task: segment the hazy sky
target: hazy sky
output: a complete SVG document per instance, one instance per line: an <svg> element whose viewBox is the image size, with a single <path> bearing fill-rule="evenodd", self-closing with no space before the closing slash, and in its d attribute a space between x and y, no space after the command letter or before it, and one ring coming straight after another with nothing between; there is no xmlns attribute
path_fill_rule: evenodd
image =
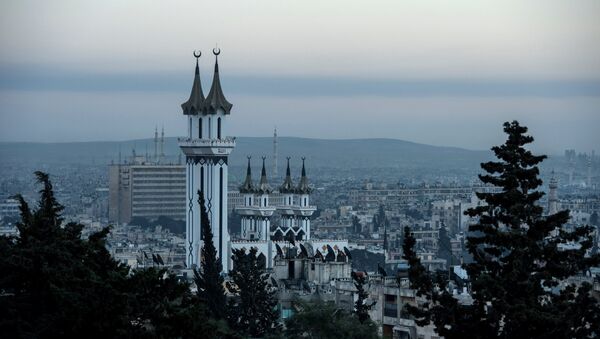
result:
<svg viewBox="0 0 600 339"><path fill-rule="evenodd" d="M214 58L210 51L216 44L223 49L220 58L221 81L228 99L234 104L229 135L248 136L268 136L276 124L280 135L331 138L389 137L432 144L484 149L502 141L501 122L515 118L530 126L539 150L555 154L572 147L581 151L600 150L600 1L508 1L462 0L434 1L308 1L81 1L51 1L3 0L0 5L0 141L62 141L119 140L152 136L155 125L164 126L168 136L185 134L185 122L179 105L188 98L194 69L193 49L202 49L201 72L205 94L210 87Z"/></svg>

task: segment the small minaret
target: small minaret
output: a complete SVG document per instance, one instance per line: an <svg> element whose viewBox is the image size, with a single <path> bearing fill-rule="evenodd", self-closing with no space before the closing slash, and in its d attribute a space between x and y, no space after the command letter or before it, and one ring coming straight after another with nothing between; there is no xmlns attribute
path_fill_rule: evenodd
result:
<svg viewBox="0 0 600 339"><path fill-rule="evenodd" d="M283 183L279 188L279 192L283 197L283 203L281 216L282 228L285 229L293 227L293 221L295 217L292 209L291 211L289 207L293 206L294 201L295 187L292 180L291 176L290 165L290 157L287 157L287 161L286 176Z"/></svg>
<svg viewBox="0 0 600 339"><path fill-rule="evenodd" d="M305 157L302 157L302 168L300 181L298 186L296 190L296 194L298 195L298 213L299 211L298 220L298 226L302 229L305 234L306 240L310 240L310 218L316 209L314 206L310 206L309 196L312 190L308 183L308 179L306 175L305 162Z"/></svg>
<svg viewBox="0 0 600 339"><path fill-rule="evenodd" d="M254 217L249 212L254 203L253 198L256 189L255 188L252 180L251 167L251 156L248 156L247 159L248 160L246 177L244 182L239 188L240 194L242 194L244 198L244 208L236 210L240 214L241 220L241 237L244 239L249 239L255 237L250 233L254 231L255 226L254 223Z"/></svg>
<svg viewBox="0 0 600 339"><path fill-rule="evenodd" d="M276 126L274 130L273 143L273 174L274 178L277 178L278 176L278 164L277 145L277 131Z"/></svg>
<svg viewBox="0 0 600 339"><path fill-rule="evenodd" d="M558 184L554 174L554 171L552 171L552 176L549 183L548 205L548 215L552 215L558 212L558 203L557 192Z"/></svg>

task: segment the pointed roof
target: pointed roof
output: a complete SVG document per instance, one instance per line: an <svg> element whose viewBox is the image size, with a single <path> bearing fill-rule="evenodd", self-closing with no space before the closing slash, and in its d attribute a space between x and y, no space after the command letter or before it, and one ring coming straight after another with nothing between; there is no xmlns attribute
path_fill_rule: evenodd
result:
<svg viewBox="0 0 600 339"><path fill-rule="evenodd" d="M294 185L292 181L290 167L290 157L287 157L287 163L286 176L284 181L279 190L281 194L282 193L286 193L291 194L289 193L294 193L295 189Z"/></svg>
<svg viewBox="0 0 600 339"><path fill-rule="evenodd" d="M263 156L262 159L263 163L262 165L261 176L259 184L256 190L257 192L258 193L263 194L267 194L271 193L272 189L268 183L266 174L265 161L266 157Z"/></svg>
<svg viewBox="0 0 600 339"><path fill-rule="evenodd" d="M220 53L220 49L213 49L213 53L215 56L215 67L212 85L208 95L207 96L202 107L203 114L215 114L218 109L222 109L225 114L230 114L231 109L233 105L227 101L224 95L220 82L218 63L218 56Z"/></svg>
<svg viewBox="0 0 600 339"><path fill-rule="evenodd" d="M306 178L305 161L305 157L302 157L302 167L301 178L298 186L296 190L296 193L301 194L309 194L312 190L309 186L307 176Z"/></svg>
<svg viewBox="0 0 600 339"><path fill-rule="evenodd" d="M198 60L201 54L201 53L196 54L194 51L194 55L196 58L196 63L195 74L192 88L189 99L184 103L181 106L185 115L193 115L197 114L201 111L205 98L202 90L200 78Z"/></svg>
<svg viewBox="0 0 600 339"><path fill-rule="evenodd" d="M239 189L241 194L242 193L254 193L255 189L251 176L251 170L250 161L251 157L250 156L246 157L248 158L247 173L245 181Z"/></svg>

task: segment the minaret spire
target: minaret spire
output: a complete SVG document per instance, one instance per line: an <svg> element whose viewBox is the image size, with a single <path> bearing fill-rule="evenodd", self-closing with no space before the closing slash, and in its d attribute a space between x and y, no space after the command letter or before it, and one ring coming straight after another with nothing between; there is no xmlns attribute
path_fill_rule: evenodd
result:
<svg viewBox="0 0 600 339"><path fill-rule="evenodd" d="M305 163L305 157L302 157L302 166L301 177L300 182L297 189L297 193L302 194L308 194L311 192L311 188L309 187L308 180L306 176Z"/></svg>
<svg viewBox="0 0 600 339"><path fill-rule="evenodd" d="M261 176L257 192L263 194L267 194L271 192L272 190L268 183L266 174L265 161L266 157L262 156L262 165Z"/></svg>
<svg viewBox="0 0 600 339"><path fill-rule="evenodd" d="M231 109L233 105L225 98L220 82L218 62L218 56L221 52L219 48L214 48L213 53L215 56L215 65L212 85L210 90L204 101L202 108L203 114L216 114L219 109L223 111L224 114L230 114Z"/></svg>
<svg viewBox="0 0 600 339"><path fill-rule="evenodd" d="M295 189L292 181L290 167L290 157L287 157L287 163L286 176L284 181L279 190L281 194L282 193L294 193Z"/></svg>
<svg viewBox="0 0 600 339"><path fill-rule="evenodd" d="M189 99L181 105L184 114L189 115L194 115L199 113L202 105L205 99L202 89L201 85L198 60L201 55L200 51L196 52L195 50L193 54L196 59L196 63L195 74L192 88Z"/></svg>
<svg viewBox="0 0 600 339"><path fill-rule="evenodd" d="M255 190L254 183L253 185L251 174L251 168L250 164L251 156L247 156L248 161L247 168L247 172L245 181L240 188L240 193L253 193Z"/></svg>

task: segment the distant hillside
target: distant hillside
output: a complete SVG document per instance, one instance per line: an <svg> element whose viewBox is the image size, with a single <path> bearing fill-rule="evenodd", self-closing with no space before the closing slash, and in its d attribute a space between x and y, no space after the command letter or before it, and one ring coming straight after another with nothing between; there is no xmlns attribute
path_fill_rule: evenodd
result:
<svg viewBox="0 0 600 339"><path fill-rule="evenodd" d="M388 168L393 167L406 169L435 168L445 167L451 169L478 168L480 162L492 156L490 151L474 151L451 147L439 147L392 139L356 139L334 140L287 137L278 137L279 165L283 168L286 156L291 156L296 166L300 163L300 156L306 156L311 168ZM137 154L153 153L154 148L152 139L117 142L108 141L60 143L0 143L0 158L3 162L46 163L50 164L59 162L107 164L118 159L119 147L124 159L131 155L131 150L135 147ZM271 159L273 147L272 138L262 137L240 137L231 158L231 165L235 167L244 166L247 154L254 156L254 164L258 165L260 157L264 155ZM175 138L166 138L165 143L165 152L171 161L176 161L180 152Z"/></svg>

